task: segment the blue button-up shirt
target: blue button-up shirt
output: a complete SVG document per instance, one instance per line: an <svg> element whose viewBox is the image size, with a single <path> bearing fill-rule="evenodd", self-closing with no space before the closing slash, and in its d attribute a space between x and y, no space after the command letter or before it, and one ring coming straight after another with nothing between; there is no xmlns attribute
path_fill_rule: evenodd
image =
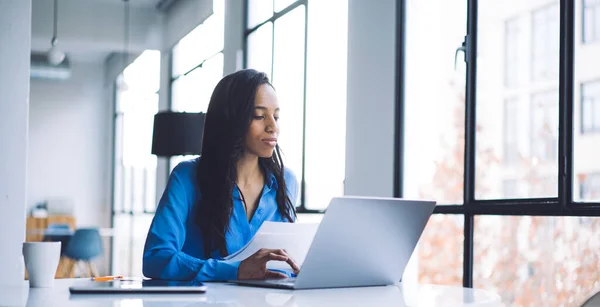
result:
<svg viewBox="0 0 600 307"><path fill-rule="evenodd" d="M174 280L232 280L237 279L237 273L240 262L223 262L217 250L212 251L210 259L205 259L204 252L204 238L192 213L201 196L196 180L197 159L180 163L171 174L166 188L161 198L147 236L143 257L143 274L147 277ZM253 216L249 223L237 186L233 192L233 213L230 220L230 230L226 235L226 243L227 249L230 254L245 246L255 234L264 221L285 221L284 217L279 213L276 201L277 181L274 175L270 174L267 179L260 200ZM297 203L298 183L294 174L286 167L284 177L292 205Z"/></svg>

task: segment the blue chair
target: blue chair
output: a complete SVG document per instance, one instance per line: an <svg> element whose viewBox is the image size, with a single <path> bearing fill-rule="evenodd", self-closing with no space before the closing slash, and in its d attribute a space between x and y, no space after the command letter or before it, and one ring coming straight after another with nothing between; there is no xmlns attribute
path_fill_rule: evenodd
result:
<svg viewBox="0 0 600 307"><path fill-rule="evenodd" d="M69 242L65 251L65 255L73 260L74 260L71 270L77 262L84 262L91 277L95 277L98 275L95 266L92 261L95 258L103 254L103 247L101 238L98 229L94 228L84 228L82 229L77 229Z"/></svg>
<svg viewBox="0 0 600 307"><path fill-rule="evenodd" d="M54 223L49 225L44 231L44 237L42 241L49 242L61 242L61 256L64 255L69 241L73 234L73 230L71 228L69 224Z"/></svg>

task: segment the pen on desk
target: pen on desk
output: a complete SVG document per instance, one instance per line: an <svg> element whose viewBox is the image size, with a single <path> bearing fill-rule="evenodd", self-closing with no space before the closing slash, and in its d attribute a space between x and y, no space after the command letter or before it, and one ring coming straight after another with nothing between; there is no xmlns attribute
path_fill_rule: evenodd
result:
<svg viewBox="0 0 600 307"><path fill-rule="evenodd" d="M124 277L121 275L117 275L115 276L110 276L92 277L93 282L94 281L109 281L122 279Z"/></svg>

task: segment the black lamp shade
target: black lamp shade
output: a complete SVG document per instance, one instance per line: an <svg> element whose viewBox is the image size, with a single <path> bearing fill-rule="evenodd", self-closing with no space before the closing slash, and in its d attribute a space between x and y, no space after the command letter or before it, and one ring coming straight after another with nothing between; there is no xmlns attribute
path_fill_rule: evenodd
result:
<svg viewBox="0 0 600 307"><path fill-rule="evenodd" d="M154 120L152 150L152 154L163 157L168 157L180 155L201 155L202 139L205 113L182 113L170 112L160 112L155 115Z"/></svg>

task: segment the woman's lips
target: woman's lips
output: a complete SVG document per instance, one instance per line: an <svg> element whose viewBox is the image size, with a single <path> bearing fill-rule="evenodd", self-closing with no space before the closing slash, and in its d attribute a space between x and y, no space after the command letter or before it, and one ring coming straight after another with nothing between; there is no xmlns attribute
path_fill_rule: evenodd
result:
<svg viewBox="0 0 600 307"><path fill-rule="evenodd" d="M262 142L271 147L275 147L277 144L277 139L273 138L264 138L266 139L262 139Z"/></svg>

